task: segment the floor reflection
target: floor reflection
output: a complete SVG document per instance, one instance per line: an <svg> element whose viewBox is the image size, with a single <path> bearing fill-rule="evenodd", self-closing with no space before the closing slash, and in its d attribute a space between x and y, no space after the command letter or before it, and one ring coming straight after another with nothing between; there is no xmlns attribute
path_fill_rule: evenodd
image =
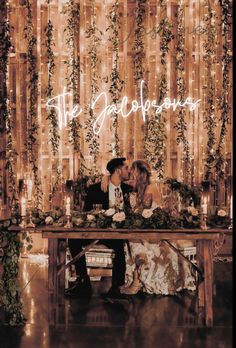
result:
<svg viewBox="0 0 236 348"><path fill-rule="evenodd" d="M119 348L123 347L136 348L176 348L181 347L232 348L232 274L232 264L217 264L215 268L216 272L216 295L214 299L214 326L211 330L198 326L196 314L196 293L183 292L176 296L161 296L139 295L131 298L129 302L111 304L104 302L100 295L110 287L110 278L99 282L93 282L93 295L90 300L64 299L58 307L57 326L48 326L48 316L50 308L48 301L47 282L47 259L37 258L21 259L20 266L20 283L25 314L27 318L27 324L22 328L0 327L0 348L51 348L70 347L89 348L93 347L100 348Z"/></svg>

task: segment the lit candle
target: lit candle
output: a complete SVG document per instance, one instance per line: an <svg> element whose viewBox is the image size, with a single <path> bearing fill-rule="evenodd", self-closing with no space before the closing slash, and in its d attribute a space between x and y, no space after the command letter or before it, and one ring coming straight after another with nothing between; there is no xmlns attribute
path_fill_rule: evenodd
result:
<svg viewBox="0 0 236 348"><path fill-rule="evenodd" d="M179 192L178 195L178 212L181 212L182 207L181 206L181 198Z"/></svg>
<svg viewBox="0 0 236 348"><path fill-rule="evenodd" d="M67 197L66 200L66 215L70 215L70 197Z"/></svg>
<svg viewBox="0 0 236 348"><path fill-rule="evenodd" d="M24 197L22 197L21 202L21 214L22 216L26 216L26 198Z"/></svg>
<svg viewBox="0 0 236 348"><path fill-rule="evenodd" d="M231 194L230 207L230 219L233 219L233 198Z"/></svg>
<svg viewBox="0 0 236 348"><path fill-rule="evenodd" d="M207 197L204 197L202 206L202 210L203 214L207 215Z"/></svg>
<svg viewBox="0 0 236 348"><path fill-rule="evenodd" d="M30 180L27 180L27 190L28 200L30 200L31 202L32 196L32 189L33 185L32 180L28 179Z"/></svg>

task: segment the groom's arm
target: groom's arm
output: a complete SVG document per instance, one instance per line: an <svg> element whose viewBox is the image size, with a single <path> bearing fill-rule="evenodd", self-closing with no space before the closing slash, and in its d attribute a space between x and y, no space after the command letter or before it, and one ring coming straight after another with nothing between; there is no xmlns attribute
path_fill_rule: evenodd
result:
<svg viewBox="0 0 236 348"><path fill-rule="evenodd" d="M93 207L94 193L93 186L90 186L88 189L88 190L85 200L84 209L82 210L87 211L91 211Z"/></svg>

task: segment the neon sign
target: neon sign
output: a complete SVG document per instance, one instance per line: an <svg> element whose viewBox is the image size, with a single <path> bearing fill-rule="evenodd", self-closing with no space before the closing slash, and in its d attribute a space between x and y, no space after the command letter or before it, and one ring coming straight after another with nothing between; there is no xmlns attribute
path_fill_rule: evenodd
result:
<svg viewBox="0 0 236 348"><path fill-rule="evenodd" d="M112 104L108 104L108 97L106 92L102 92L92 101L90 106L92 110L95 110L98 104L99 103L103 102L103 107L101 111L99 111L98 115L93 125L93 130L94 134L99 134L101 131L105 121L106 117L114 113L119 114L124 118L128 117L132 112L136 112L141 109L142 118L144 123L146 120L146 115L148 111L152 108L154 109L156 114L161 113L164 109L168 109L172 108L174 112L178 107L189 107L190 112L191 111L195 110L199 103L200 103L201 99L193 101L191 97L188 97L182 102L175 99L171 100L170 98L164 98L162 104L157 104L156 100L144 100L143 93L143 88L144 82L142 79L140 86L140 103L136 100L132 100L130 104L128 112L125 111L128 106L128 97L126 96L123 97L119 106ZM68 93L64 87L63 93L54 97L50 99L45 103L48 108L55 108L58 114L58 123L59 129L66 127L69 119L69 121L74 118L78 117L84 111L79 105L75 105L71 111L67 111L66 102L69 97L68 102L71 104L73 100L73 94L69 92Z"/></svg>

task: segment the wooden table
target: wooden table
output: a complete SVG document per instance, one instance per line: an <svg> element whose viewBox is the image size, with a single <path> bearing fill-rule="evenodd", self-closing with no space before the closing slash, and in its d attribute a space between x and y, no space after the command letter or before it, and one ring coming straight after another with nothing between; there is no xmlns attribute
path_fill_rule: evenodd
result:
<svg viewBox="0 0 236 348"><path fill-rule="evenodd" d="M203 276L203 281L198 284L198 305L199 313L203 312L205 325L208 327L213 327L213 261L214 241L218 241L221 236L230 231L221 229L211 229L207 230L197 229L183 229L173 230L159 229L153 230L139 229L116 229L76 228L67 229L63 227L54 227L50 226L41 228L43 238L48 238L49 266L48 275L49 287L49 291L53 294L56 299L55 305L58 305L57 300L61 283L63 288L64 275L61 271L61 277L58 277L58 267L65 262L60 251L61 247L61 241L68 239L83 239L100 240L107 239L140 240L152 241L169 240L187 240L196 241L197 251L197 265L202 270Z"/></svg>

